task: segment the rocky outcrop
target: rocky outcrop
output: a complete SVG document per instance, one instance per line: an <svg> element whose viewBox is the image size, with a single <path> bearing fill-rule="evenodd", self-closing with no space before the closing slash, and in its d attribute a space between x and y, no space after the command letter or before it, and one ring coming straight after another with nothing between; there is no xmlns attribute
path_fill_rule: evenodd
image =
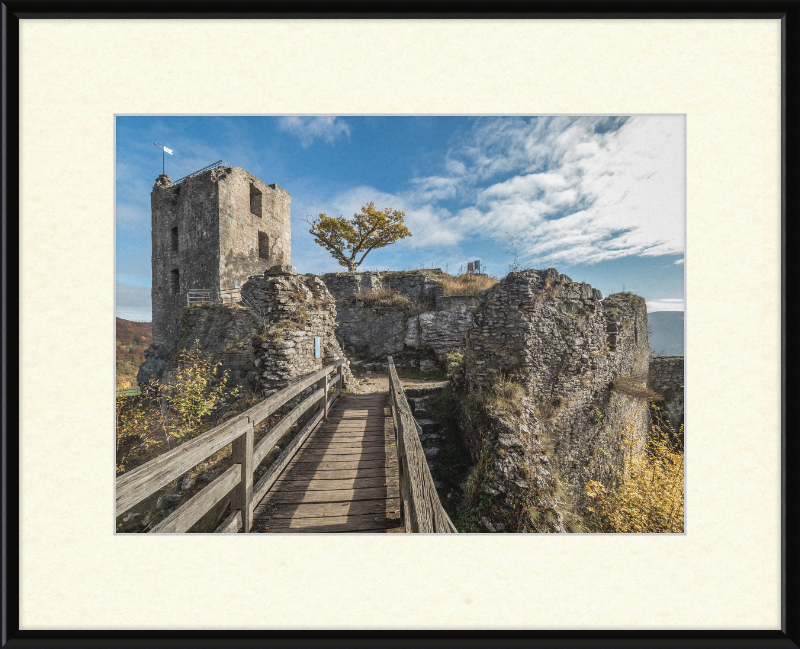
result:
<svg viewBox="0 0 800 649"><path fill-rule="evenodd" d="M604 301L600 292L586 284L575 283L555 270L512 272L494 288L466 334L463 367L454 379L463 396L461 423L465 440L476 463L482 467L481 490L492 497L493 509L487 520L496 529L563 531L571 528L570 515L584 511L588 504L583 487L591 479L613 488L623 465L624 445L619 444L623 435L629 435L635 445L643 443L648 428L647 400L641 397L648 368L647 317L644 300L628 293L611 295Z"/></svg>

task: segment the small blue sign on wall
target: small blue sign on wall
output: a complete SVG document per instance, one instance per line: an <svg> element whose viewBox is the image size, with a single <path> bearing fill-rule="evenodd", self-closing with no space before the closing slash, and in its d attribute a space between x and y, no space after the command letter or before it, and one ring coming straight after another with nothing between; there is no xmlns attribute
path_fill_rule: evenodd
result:
<svg viewBox="0 0 800 649"><path fill-rule="evenodd" d="M319 337L315 337L314 340L314 357L316 358L320 358L320 342L321 338Z"/></svg>

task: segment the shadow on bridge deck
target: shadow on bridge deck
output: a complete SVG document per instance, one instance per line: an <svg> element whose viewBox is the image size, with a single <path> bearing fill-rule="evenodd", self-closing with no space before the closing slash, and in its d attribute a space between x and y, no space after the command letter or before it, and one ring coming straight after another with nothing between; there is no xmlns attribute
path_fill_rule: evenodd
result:
<svg viewBox="0 0 800 649"><path fill-rule="evenodd" d="M332 532L402 532L400 517L399 480L394 428L388 393L372 393L360 395L343 395L334 404L327 419L320 422L255 509L251 531L268 533L289 532L327 533Z"/></svg>

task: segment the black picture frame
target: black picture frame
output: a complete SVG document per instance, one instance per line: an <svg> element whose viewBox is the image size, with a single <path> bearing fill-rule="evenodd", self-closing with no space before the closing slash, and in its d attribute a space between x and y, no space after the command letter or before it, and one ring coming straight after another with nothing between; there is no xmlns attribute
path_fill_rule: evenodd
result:
<svg viewBox="0 0 800 649"><path fill-rule="evenodd" d="M190 647L194 649L262 647L380 647L418 646L444 647L641 648L800 648L800 533L800 481L795 467L800 459L798 436L786 428L787 360L792 341L787 335L786 313L788 278L787 244L795 240L791 234L800 210L800 0L716 0L598 1L584 0L478 3L440 3L433 5L411 2L358 3L297 1L293 2L176 2L47 1L41 2L7 0L2 7L3 74L2 243L3 247L2 324L2 511L3 647L117 647ZM782 354L781 383L782 461L782 627L771 631L723 630L565 631L394 631L126 631L20 630L18 599L20 588L19 559L19 434L18 384L19 369L17 308L20 298L18 285L19 171L15 161L19 159L19 20L55 18L243 18L248 17L301 18L504 18L572 19L603 18L672 19L733 18L743 20L771 18L782 21L782 153L781 330Z"/></svg>

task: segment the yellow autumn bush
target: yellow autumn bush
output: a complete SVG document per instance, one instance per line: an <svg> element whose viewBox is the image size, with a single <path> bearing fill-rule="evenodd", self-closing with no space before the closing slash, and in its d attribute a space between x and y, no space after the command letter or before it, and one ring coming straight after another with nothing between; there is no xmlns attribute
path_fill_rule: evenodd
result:
<svg viewBox="0 0 800 649"><path fill-rule="evenodd" d="M658 406L652 406L655 419L646 443L637 445L632 435L632 426L627 427L623 434L621 442L625 449L626 460L619 486L611 491L598 481L589 481L584 488L588 497L595 501L590 510L589 526L594 532L636 533L682 533L684 529L684 474L683 425L678 432L665 420L659 416Z"/></svg>

